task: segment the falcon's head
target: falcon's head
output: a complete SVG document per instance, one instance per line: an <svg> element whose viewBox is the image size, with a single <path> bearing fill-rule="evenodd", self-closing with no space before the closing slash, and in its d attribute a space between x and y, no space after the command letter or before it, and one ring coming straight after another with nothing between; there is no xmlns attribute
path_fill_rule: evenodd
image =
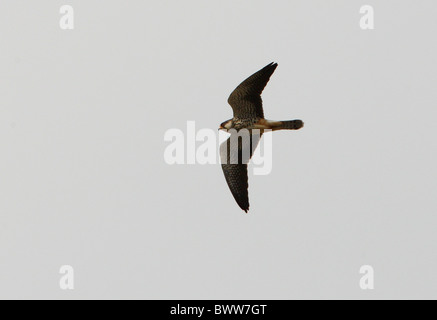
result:
<svg viewBox="0 0 437 320"><path fill-rule="evenodd" d="M233 119L230 119L220 124L219 130L225 130L225 131L230 129L234 127L234 124Z"/></svg>

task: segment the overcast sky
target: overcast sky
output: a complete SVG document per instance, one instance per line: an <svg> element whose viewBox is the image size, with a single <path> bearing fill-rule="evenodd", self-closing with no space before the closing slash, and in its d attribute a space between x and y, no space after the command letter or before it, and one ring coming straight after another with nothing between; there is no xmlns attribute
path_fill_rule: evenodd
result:
<svg viewBox="0 0 437 320"><path fill-rule="evenodd" d="M437 169L437 126L436 1L366 1L345 0L257 1L117 1L113 0L31 1L4 0L0 4L0 289L0 298L110 299L125 298L158 299L437 298L437 232ZM250 212L246 215L237 205L226 185L220 165L168 165L164 160L164 132L175 127L185 131L188 121L195 121L196 129L209 128L213 130L233 115L226 98L242 80L274 60L279 64L263 94L265 117L272 119L302 119L306 124L302 130L274 132L272 174L249 177ZM375 30L360 30L360 6L372 4L375 12ZM372 265L375 273L375 290L362 290L359 285L361 265ZM74 30L60 30L60 5L69 3L74 9ZM75 273L75 290L60 290L60 266L71 265Z"/></svg>

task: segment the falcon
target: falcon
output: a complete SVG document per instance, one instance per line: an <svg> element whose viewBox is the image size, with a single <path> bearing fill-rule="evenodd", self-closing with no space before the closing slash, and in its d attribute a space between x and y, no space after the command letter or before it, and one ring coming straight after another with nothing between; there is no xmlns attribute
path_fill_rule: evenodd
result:
<svg viewBox="0 0 437 320"><path fill-rule="evenodd" d="M219 130L224 130L231 134L229 138L220 145L220 156L222 168L226 181L234 198L241 209L247 213L249 209L248 182L248 175L247 166L257 145L265 129L266 130L296 130L302 128L304 123L300 120L292 120L278 121L268 120L264 118L263 105L261 97L262 92L278 65L277 63L271 63L266 66L243 81L229 96L228 101L233 110L233 118L221 123Z"/></svg>

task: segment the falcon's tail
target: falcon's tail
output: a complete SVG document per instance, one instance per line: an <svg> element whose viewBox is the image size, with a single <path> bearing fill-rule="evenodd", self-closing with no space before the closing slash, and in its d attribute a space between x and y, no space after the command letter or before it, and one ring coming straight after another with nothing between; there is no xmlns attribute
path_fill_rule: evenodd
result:
<svg viewBox="0 0 437 320"><path fill-rule="evenodd" d="M302 120L289 120L287 121L279 121L280 124L278 126L274 126L272 129L273 131L277 130L281 130L285 129L290 130L297 130L303 127L304 124Z"/></svg>
<svg viewBox="0 0 437 320"><path fill-rule="evenodd" d="M260 119L257 123L255 123L253 128L256 129L269 129L273 131L280 130L297 130L303 127L304 124L302 120L296 120L276 121L264 119Z"/></svg>
<svg viewBox="0 0 437 320"><path fill-rule="evenodd" d="M302 120L296 120L278 121L264 120L263 118L263 122L262 125L263 129L271 129L272 131L281 130L297 130L303 127L304 124Z"/></svg>

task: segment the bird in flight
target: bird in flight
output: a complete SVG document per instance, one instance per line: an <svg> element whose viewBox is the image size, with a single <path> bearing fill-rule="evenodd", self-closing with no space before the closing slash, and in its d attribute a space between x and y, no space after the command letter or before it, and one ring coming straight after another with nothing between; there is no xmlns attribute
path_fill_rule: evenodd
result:
<svg viewBox="0 0 437 320"><path fill-rule="evenodd" d="M249 209L248 184L248 175L247 166L258 143L264 131L268 129L273 131L280 130L296 130L303 127L303 122L299 120L273 121L265 119L264 116L261 94L273 73L279 64L271 63L266 66L243 81L229 96L228 101L233 110L233 118L221 123L219 130L224 130L231 134L229 138L220 145L220 156L222 167L226 181L232 194L240 208L247 213Z"/></svg>

